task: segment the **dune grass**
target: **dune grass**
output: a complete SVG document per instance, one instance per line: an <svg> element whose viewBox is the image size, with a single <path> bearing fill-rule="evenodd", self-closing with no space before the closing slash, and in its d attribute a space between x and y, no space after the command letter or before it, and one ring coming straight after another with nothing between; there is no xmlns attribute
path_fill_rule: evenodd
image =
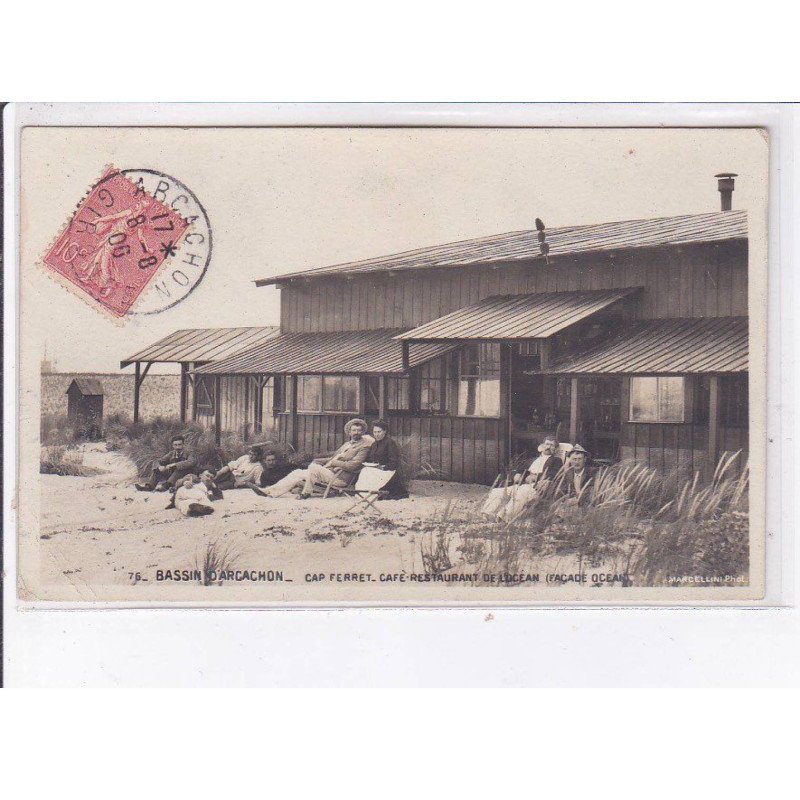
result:
<svg viewBox="0 0 800 800"><path fill-rule="evenodd" d="M102 472L94 467L84 465L79 461L66 458L67 447L63 445L50 445L42 449L40 460L40 473L53 475L87 477L97 475Z"/></svg>
<svg viewBox="0 0 800 800"><path fill-rule="evenodd" d="M664 474L638 463L624 463L601 468L576 502L563 498L560 476L514 522L494 522L478 514L455 522L449 506L445 514L425 524L429 541L452 535L455 527L459 530L463 566L491 573L535 572L544 558L573 564L577 570L596 569L627 576L622 583L648 587L669 584L675 575L746 577L749 570L748 465L736 476L733 469L739 453L722 455L711 482L703 483L698 474L685 481L676 474Z"/></svg>
<svg viewBox="0 0 800 800"><path fill-rule="evenodd" d="M224 432L218 445L213 431L202 427L199 423L193 422L181 424L179 420L158 417L150 422L127 426L120 449L133 461L141 478L148 476L154 461L170 451L172 438L177 434L184 437L187 450L195 457L198 463L198 471L205 469L216 471L230 461L247 452L249 446L257 442L278 453L281 458L293 465L306 465L311 459L310 455L294 451L290 445L277 441L269 440L266 434L257 432L245 436L238 433Z"/></svg>

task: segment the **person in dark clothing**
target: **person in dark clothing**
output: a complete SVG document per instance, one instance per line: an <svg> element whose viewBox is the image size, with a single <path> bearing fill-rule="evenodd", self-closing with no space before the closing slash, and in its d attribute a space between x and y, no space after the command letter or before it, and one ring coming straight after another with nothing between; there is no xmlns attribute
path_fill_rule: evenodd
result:
<svg viewBox="0 0 800 800"><path fill-rule="evenodd" d="M372 431L374 439L367 456L366 463L378 464L381 469L394 470L395 474L384 487L383 491L389 493L378 499L406 499L409 495L401 474L401 455L398 445L389 435L389 427L387 422L380 420L374 423Z"/></svg>
<svg viewBox="0 0 800 800"><path fill-rule="evenodd" d="M594 471L589 462L589 453L579 444L575 444L567 455L567 464L563 474L563 478L560 488L561 495L579 504L583 505L589 501L589 485L594 477Z"/></svg>
<svg viewBox="0 0 800 800"><path fill-rule="evenodd" d="M295 467L281 460L276 452L272 451L268 451L264 457L263 464L263 469L260 481L260 487L265 488L273 485L288 475Z"/></svg>
<svg viewBox="0 0 800 800"><path fill-rule="evenodd" d="M174 436L171 441L172 448L170 452L154 462L150 478L147 482L135 484L137 491L174 491L178 483L186 476L195 472L196 461L185 448L184 436Z"/></svg>
<svg viewBox="0 0 800 800"><path fill-rule="evenodd" d="M274 451L267 451L261 462L262 469L261 476L259 480L259 487L251 485L252 490L257 494L264 497L269 497L268 493L262 490L272 486L284 478L295 469L294 467L285 463L281 463L278 454Z"/></svg>

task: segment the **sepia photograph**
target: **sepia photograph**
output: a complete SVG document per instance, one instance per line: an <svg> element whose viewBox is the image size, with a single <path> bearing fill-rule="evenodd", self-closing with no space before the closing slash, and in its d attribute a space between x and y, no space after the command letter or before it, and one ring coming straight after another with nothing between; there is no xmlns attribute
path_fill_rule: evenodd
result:
<svg viewBox="0 0 800 800"><path fill-rule="evenodd" d="M30 126L21 136L19 599L29 603L470 605L735 603L763 599L765 583L766 311L768 137L757 128L127 128Z"/></svg>

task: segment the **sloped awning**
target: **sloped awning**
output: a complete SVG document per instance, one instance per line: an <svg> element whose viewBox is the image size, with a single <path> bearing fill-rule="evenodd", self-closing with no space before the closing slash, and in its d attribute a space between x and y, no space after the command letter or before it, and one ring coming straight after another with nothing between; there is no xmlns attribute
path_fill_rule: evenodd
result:
<svg viewBox="0 0 800 800"><path fill-rule="evenodd" d="M195 374L231 375L240 374L400 374L406 373L403 363L401 343L394 338L402 331L395 329L321 333L286 333L225 359L196 368ZM409 367L415 366L450 351L456 344L413 344L409 349Z"/></svg>
<svg viewBox="0 0 800 800"><path fill-rule="evenodd" d="M257 327L213 328L186 329L178 330L122 361L121 369L135 362L166 362L177 363L214 361L228 356L274 337L280 332L278 326L261 326Z"/></svg>
<svg viewBox="0 0 800 800"><path fill-rule="evenodd" d="M639 291L640 286L613 290L565 292L489 297L473 305L462 308L424 324L398 336L400 341L432 342L439 341L502 341L525 339L547 338Z"/></svg>
<svg viewBox="0 0 800 800"><path fill-rule="evenodd" d="M725 318L667 319L651 320L638 323L607 342L582 353L563 358L552 364L545 372L559 374L660 374L735 373L746 372L748 368L748 319L744 317L723 317Z"/></svg>

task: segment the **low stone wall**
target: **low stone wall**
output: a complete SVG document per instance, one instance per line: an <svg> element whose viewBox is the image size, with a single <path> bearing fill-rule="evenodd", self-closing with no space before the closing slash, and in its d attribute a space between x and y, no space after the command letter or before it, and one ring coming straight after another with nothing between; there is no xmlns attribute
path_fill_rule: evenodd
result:
<svg viewBox="0 0 800 800"><path fill-rule="evenodd" d="M119 414L132 420L133 412L134 374L96 373L47 373L41 375L41 398L43 415L67 415L67 389L74 377L97 378L102 384L104 392L104 418ZM149 374L143 381L140 394L140 419L145 422L158 416L167 417L178 417L180 413L180 375Z"/></svg>

